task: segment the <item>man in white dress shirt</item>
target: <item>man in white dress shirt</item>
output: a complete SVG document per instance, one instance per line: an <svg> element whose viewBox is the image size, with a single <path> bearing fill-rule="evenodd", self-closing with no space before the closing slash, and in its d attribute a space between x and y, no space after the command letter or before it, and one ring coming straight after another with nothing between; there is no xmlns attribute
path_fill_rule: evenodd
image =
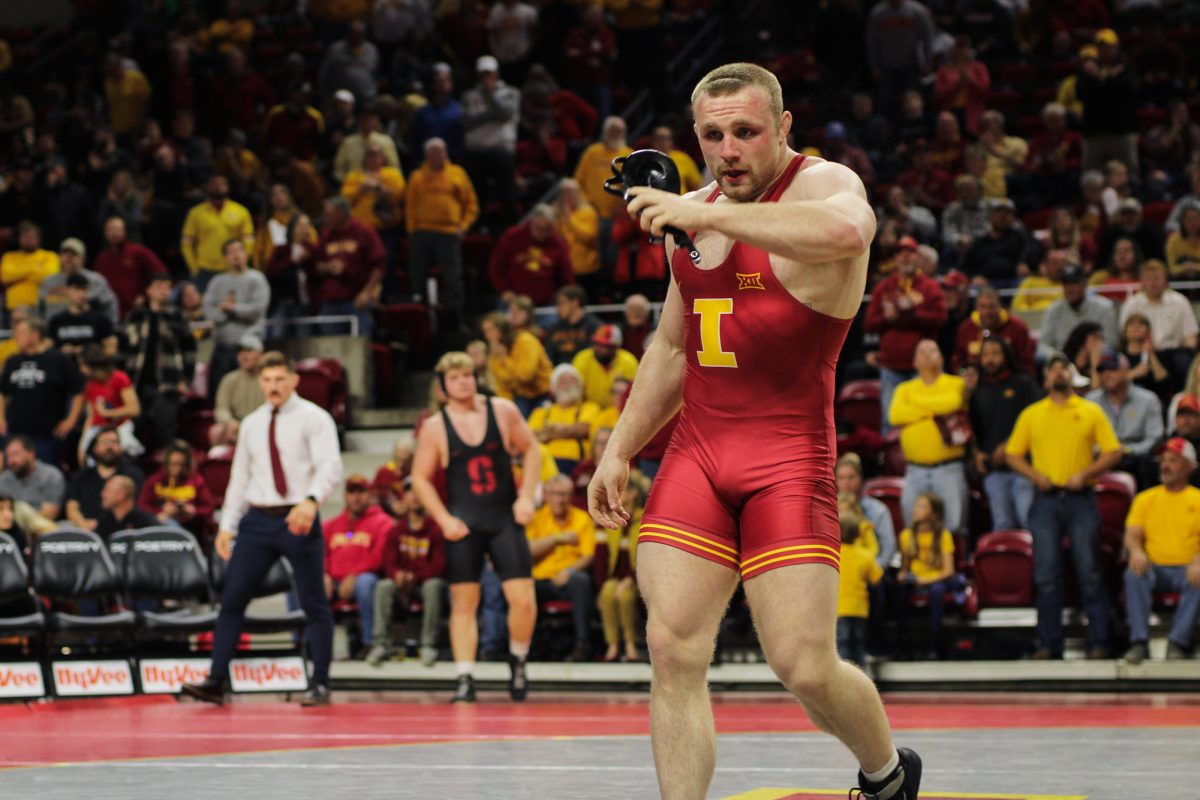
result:
<svg viewBox="0 0 1200 800"><path fill-rule="evenodd" d="M329 703L329 668L332 652L333 619L324 588L324 544L317 509L342 481L342 464L335 423L325 410L294 393L300 380L289 357L273 351L261 357L258 380L267 403L243 419L215 546L216 553L229 561L215 635L210 675L203 683L183 685L182 693L210 703L223 704L228 684L229 663L236 650L246 608L266 574L280 557L286 557L292 566L296 593L308 620L306 640L313 666L312 685L301 705L323 705Z"/></svg>

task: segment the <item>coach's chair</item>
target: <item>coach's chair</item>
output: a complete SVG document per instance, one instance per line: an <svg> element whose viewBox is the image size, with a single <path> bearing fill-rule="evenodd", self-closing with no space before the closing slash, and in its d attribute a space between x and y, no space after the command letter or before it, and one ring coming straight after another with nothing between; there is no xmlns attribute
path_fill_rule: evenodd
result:
<svg viewBox="0 0 1200 800"><path fill-rule="evenodd" d="M23 554L14 539L6 533L0 533L0 612L7 616L0 616L0 635L37 635L43 633L46 627L46 616L38 609L37 602L29 587L29 573Z"/></svg>
<svg viewBox="0 0 1200 800"><path fill-rule="evenodd" d="M269 633L304 629L308 622L306 614L300 609L275 614L268 614L247 611L244 617L243 631L247 633ZM258 598L284 593L292 592L294 588L291 568L285 558L279 558L264 578L254 596ZM219 598L223 589L229 563L214 551L209 561L209 572L211 585L215 597Z"/></svg>
<svg viewBox="0 0 1200 800"><path fill-rule="evenodd" d="M124 587L126 562L131 540L138 534L136 530L124 530L113 533L109 538L107 542L108 551L119 581Z"/></svg>
<svg viewBox="0 0 1200 800"><path fill-rule="evenodd" d="M42 535L35 542L33 549L33 588L37 594L55 601L90 601L102 608L119 596L122 586L115 567L108 551L100 537L93 532L73 529L64 529ZM59 631L130 632L137 621L132 611L120 610L115 612L89 615L52 611L48 616L49 629Z"/></svg>
<svg viewBox="0 0 1200 800"><path fill-rule="evenodd" d="M197 541L191 532L173 527L159 526L134 531L129 538L124 572L126 591L132 600L148 599L186 602L199 600L210 606L210 610L203 611L186 608L160 611L145 610L136 612L140 627L147 632L169 635L201 633L215 628L217 612L211 609L212 597L208 579L208 566Z"/></svg>

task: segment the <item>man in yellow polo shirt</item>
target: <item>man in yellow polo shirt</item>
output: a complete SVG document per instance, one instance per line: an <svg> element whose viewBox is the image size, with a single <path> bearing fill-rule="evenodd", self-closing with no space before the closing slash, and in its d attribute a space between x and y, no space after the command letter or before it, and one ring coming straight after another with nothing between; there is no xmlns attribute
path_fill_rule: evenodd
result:
<svg viewBox="0 0 1200 800"><path fill-rule="evenodd" d="M952 532L960 530L965 519L967 489L964 458L966 446L947 444L939 427L967 408L964 379L943 373L943 358L937 342L924 338L917 344L913 364L918 377L898 384L888 410L889 424L900 429L900 441L907 465L901 500L905 524L911 525L913 504L922 493L935 492L945 504L944 526Z"/></svg>
<svg viewBox="0 0 1200 800"><path fill-rule="evenodd" d="M17 247L0 257L0 282L5 292L5 307L10 314L19 306L37 307L41 283L48 277L60 272L60 261L58 253L43 249L41 245L41 228L31 221L22 221L17 227Z"/></svg>
<svg viewBox="0 0 1200 800"><path fill-rule="evenodd" d="M1027 407L1019 416L1005 448L1009 466L1035 484L1035 491L1028 522L1034 539L1034 560L1039 646L1034 659L1061 658L1063 649L1062 616L1062 540L1065 533L1069 537L1075 569L1088 620L1089 658L1107 658L1109 645L1109 601L1100 577L1099 548L1100 513L1092 488L1097 478L1120 461L1121 446L1106 415L1098 405L1073 394L1073 367L1065 355L1055 352L1046 363L1045 386L1049 396Z"/></svg>
<svg viewBox="0 0 1200 800"><path fill-rule="evenodd" d="M566 661L586 661L589 657L590 624L592 617L593 591L590 568L595 549L596 529L588 513L572 505L573 485L570 477L559 474L545 484L545 505L535 513L526 530L533 562L532 572L539 604L548 600L569 600L572 605L572 615L576 643Z"/></svg>
<svg viewBox="0 0 1200 800"><path fill-rule="evenodd" d="M1139 664L1148 656L1149 622L1154 592L1177 592L1180 597L1168 639L1167 660L1187 659L1200 606L1200 490L1189 485L1189 476L1196 466L1196 449L1185 439L1176 437L1167 440L1161 458L1160 473L1163 484L1136 495L1126 521L1125 545L1129 553L1129 564L1125 575L1126 607L1130 628L1130 646L1124 657L1126 663Z"/></svg>
<svg viewBox="0 0 1200 800"><path fill-rule="evenodd" d="M190 210L185 220L181 236L181 251L197 287L202 295L212 277L228 269L224 255L225 242L236 239L242 240L248 253L254 250L254 231L253 220L245 207L229 199L229 185L226 177L219 174L212 174L205 185L206 200Z"/></svg>
<svg viewBox="0 0 1200 800"><path fill-rule="evenodd" d="M612 392L613 383L621 377L630 382L635 379L638 368L638 359L622 347L623 337L621 330L616 325L606 324L598 328L592 338L592 347L577 353L571 362L582 378L585 399L604 409L613 405Z"/></svg>

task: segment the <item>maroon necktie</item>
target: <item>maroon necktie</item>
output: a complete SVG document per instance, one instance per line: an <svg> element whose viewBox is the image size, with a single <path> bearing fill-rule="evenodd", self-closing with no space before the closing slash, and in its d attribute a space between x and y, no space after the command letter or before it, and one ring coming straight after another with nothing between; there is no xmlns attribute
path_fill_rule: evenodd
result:
<svg viewBox="0 0 1200 800"><path fill-rule="evenodd" d="M271 464L275 487L281 497L286 499L288 491L287 483L276 441L276 422L279 411L278 407L271 411L271 419L269 427L269 447Z"/></svg>

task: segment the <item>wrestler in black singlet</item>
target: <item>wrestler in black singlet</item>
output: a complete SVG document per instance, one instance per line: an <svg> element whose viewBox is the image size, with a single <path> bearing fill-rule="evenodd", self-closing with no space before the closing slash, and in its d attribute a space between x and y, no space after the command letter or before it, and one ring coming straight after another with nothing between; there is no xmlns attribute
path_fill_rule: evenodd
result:
<svg viewBox="0 0 1200 800"><path fill-rule="evenodd" d="M485 555L490 555L493 567L501 581L530 577L532 560L524 529L514 520L512 507L518 496L510 454L506 450L495 415L492 401L487 399L487 431L480 445L469 446L462 441L445 409L442 414L447 436L449 459L445 470L449 512L463 521L471 532L463 540L446 542L447 578L450 583L479 582Z"/></svg>

